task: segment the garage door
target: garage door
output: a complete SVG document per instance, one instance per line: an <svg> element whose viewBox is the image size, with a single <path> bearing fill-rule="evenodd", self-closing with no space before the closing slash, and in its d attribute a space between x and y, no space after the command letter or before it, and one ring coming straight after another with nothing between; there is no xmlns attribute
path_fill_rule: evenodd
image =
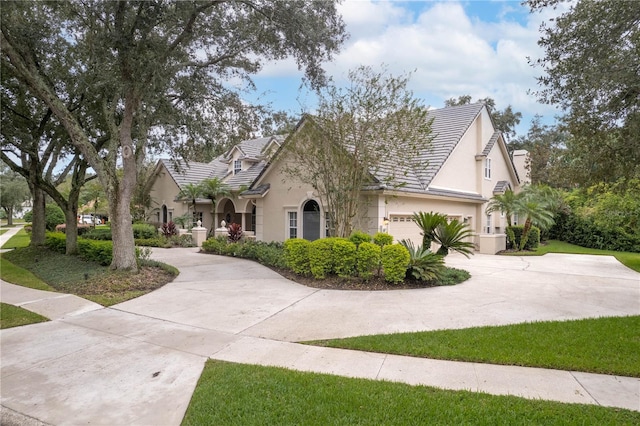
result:
<svg viewBox="0 0 640 426"><path fill-rule="evenodd" d="M403 239L411 240L416 245L422 245L422 237L420 234L421 230L412 219L412 215L390 215L389 219L390 221L388 227L388 233L393 236L395 241L398 242Z"/></svg>

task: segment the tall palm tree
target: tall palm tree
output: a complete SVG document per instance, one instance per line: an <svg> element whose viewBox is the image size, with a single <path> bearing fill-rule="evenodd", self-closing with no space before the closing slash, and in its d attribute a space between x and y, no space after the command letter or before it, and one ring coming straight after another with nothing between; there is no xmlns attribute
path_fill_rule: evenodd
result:
<svg viewBox="0 0 640 426"><path fill-rule="evenodd" d="M498 211L505 214L508 227L512 227L512 217L517 211L521 198L519 194L515 194L511 189L507 189L503 194L494 195L490 201L486 209L486 213L489 214L493 212Z"/></svg>
<svg viewBox="0 0 640 426"><path fill-rule="evenodd" d="M178 199L187 199L192 201L194 215L196 211L196 199L203 195L203 191L201 185L192 183L187 183L189 184L185 184L177 195Z"/></svg>
<svg viewBox="0 0 640 426"><path fill-rule="evenodd" d="M446 222L446 216L440 213L432 212L427 213L423 212L413 213L413 219L418 226L422 230L421 234L423 237L422 247L425 249L429 249L435 238L435 231L438 226Z"/></svg>
<svg viewBox="0 0 640 426"><path fill-rule="evenodd" d="M534 225L542 229L547 229L554 224L554 214L549 209L546 203L543 201L536 200L534 196L525 196L518 208L518 213L525 216L525 222L520 241L519 250L523 250L528 240L531 229Z"/></svg>
<svg viewBox="0 0 640 426"><path fill-rule="evenodd" d="M219 177L216 177L203 180L200 185L202 191L202 195L209 199L212 203L212 207L213 223L212 229L217 226L216 221L216 209L217 199L220 197L227 196L231 195L231 190L230 186L223 181Z"/></svg>

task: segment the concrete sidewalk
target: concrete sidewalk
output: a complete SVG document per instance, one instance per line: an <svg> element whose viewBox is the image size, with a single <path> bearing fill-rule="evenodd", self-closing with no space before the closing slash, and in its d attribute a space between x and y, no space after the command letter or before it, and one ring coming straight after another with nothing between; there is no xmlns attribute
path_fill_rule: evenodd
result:
<svg viewBox="0 0 640 426"><path fill-rule="evenodd" d="M448 264L470 270L472 279L458 286L415 290L372 292L318 290L298 285L255 263L239 259L197 254L195 249L154 250L154 258L177 266L181 272L175 281L154 292L110 308L84 306L78 310L70 299L59 294L23 293L1 282L1 300L36 307L35 296L60 307L55 321L1 331L2 406L50 424L180 424L206 359L277 366L307 371L484 392L493 394L620 407L640 411L640 379L532 368L442 361L305 346L294 341L386 332L451 328L545 320L640 314L640 276L607 256L548 255L540 258L514 258L477 255L471 258L448 256Z"/></svg>

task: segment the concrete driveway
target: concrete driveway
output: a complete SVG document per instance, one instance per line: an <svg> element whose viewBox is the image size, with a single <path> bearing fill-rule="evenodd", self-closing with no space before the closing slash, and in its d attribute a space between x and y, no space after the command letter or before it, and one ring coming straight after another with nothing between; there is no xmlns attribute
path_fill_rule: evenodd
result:
<svg viewBox="0 0 640 426"><path fill-rule="evenodd" d="M150 294L106 309L92 305L78 306L77 300L59 294L19 288L2 282L2 299L51 316L55 321L0 331L3 425L13 417L52 424L111 424L176 425L181 421L206 358L271 365L359 377L394 380L452 388L564 401L619 406L640 410L640 381L636 379L549 370L425 360L311 347L290 343L302 340L402 331L426 330L537 321L640 314L640 275L606 256L554 255L522 258L476 255L469 259L451 254L446 263L470 271L473 277L462 285L416 290L371 292L318 290L298 285L255 263L245 260L200 254L194 249L154 249L154 258L176 266L182 271L175 281Z"/></svg>

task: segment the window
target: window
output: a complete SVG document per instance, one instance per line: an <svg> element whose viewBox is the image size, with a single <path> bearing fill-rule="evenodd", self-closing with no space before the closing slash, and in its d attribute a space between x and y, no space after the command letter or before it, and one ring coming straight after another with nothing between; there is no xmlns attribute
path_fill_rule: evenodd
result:
<svg viewBox="0 0 640 426"><path fill-rule="evenodd" d="M486 218L486 222L485 231L487 234L491 234L492 228L492 216L491 214L487 214Z"/></svg>
<svg viewBox="0 0 640 426"><path fill-rule="evenodd" d="M491 179L491 159L487 158L485 160L484 175L485 179Z"/></svg>
<svg viewBox="0 0 640 426"><path fill-rule="evenodd" d="M288 212L288 237L291 238L297 238L297 212Z"/></svg>
<svg viewBox="0 0 640 426"><path fill-rule="evenodd" d="M252 208L251 217L250 231L255 232L256 230L256 207L255 204Z"/></svg>
<svg viewBox="0 0 640 426"><path fill-rule="evenodd" d="M242 170L241 165L241 160L237 159L239 160L234 160L234 165L233 163L234 172L233 170L234 175L238 173Z"/></svg>

